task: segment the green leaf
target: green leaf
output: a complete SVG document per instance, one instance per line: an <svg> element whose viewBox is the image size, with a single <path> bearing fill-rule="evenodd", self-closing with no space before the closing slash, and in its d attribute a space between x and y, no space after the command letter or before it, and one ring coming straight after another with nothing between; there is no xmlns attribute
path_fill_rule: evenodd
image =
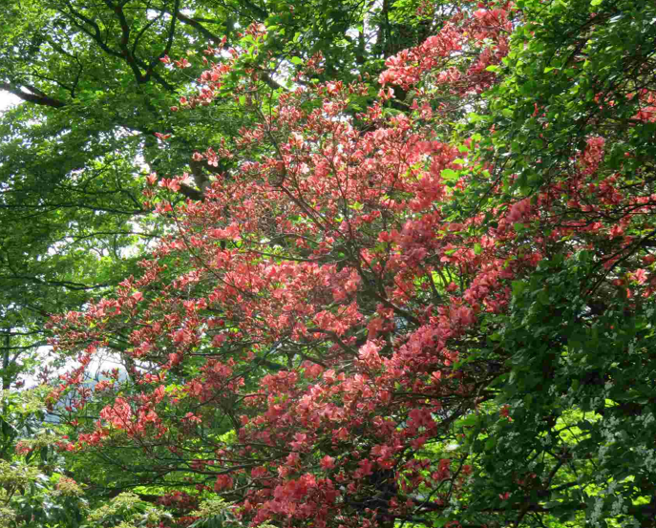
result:
<svg viewBox="0 0 656 528"><path fill-rule="evenodd" d="M441 171L441 177L445 180L449 182L454 182L459 180L459 173L451 169L445 169Z"/></svg>

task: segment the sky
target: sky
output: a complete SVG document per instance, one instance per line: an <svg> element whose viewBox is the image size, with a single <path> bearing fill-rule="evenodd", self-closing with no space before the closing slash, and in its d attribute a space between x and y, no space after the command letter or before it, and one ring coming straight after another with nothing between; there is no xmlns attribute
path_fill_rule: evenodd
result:
<svg viewBox="0 0 656 528"><path fill-rule="evenodd" d="M7 93L9 92L0 91L0 114L7 108L11 105L19 102L21 100L12 94Z"/></svg>

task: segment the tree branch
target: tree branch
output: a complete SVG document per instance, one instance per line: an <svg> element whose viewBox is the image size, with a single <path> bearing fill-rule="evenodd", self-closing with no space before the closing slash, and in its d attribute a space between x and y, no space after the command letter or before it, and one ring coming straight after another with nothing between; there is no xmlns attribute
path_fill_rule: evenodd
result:
<svg viewBox="0 0 656 528"><path fill-rule="evenodd" d="M44 106L55 108L61 108L67 105L65 103L47 95L39 90L33 89L35 93L28 93L8 83L0 83L0 90L6 91L15 95L24 101ZM26 86L26 88L31 89L31 88Z"/></svg>

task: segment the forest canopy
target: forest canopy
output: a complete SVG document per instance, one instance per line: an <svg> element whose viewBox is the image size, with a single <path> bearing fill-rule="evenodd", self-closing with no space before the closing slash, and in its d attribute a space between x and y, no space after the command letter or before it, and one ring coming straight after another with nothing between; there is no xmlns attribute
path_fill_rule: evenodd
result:
<svg viewBox="0 0 656 528"><path fill-rule="evenodd" d="M655 269L656 4L640 0L395 1L111 1L38 0L10 4L0 47L0 88L24 100L2 116L0 128L1 219L0 266L3 351L0 463L0 528L360 527L656 527L656 436Z"/></svg>

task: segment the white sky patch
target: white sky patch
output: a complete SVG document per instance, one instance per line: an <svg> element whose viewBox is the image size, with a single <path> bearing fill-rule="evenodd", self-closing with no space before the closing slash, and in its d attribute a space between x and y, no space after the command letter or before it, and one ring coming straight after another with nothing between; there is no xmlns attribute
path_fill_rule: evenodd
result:
<svg viewBox="0 0 656 528"><path fill-rule="evenodd" d="M0 117L4 112L4 111L8 109L12 106L19 104L21 102L20 98L8 92L0 91Z"/></svg>

